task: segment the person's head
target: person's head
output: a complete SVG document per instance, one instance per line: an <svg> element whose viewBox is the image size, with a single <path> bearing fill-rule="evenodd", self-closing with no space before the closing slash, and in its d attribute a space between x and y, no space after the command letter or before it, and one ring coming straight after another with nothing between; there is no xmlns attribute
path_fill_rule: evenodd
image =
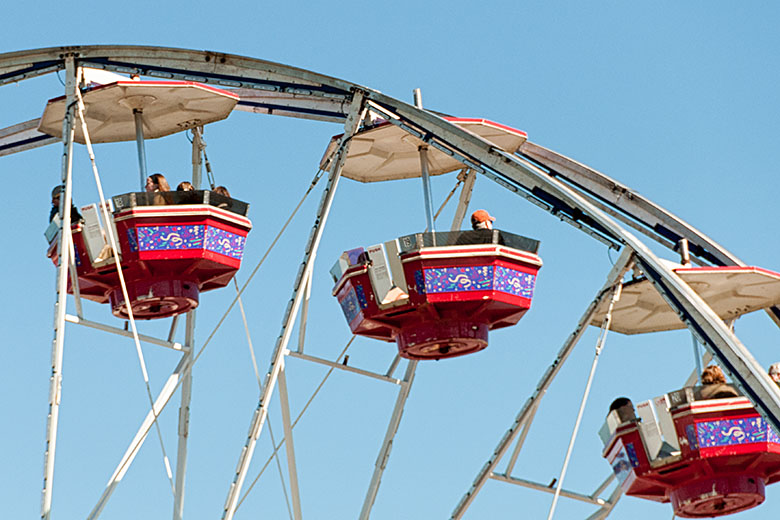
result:
<svg viewBox="0 0 780 520"><path fill-rule="evenodd" d="M222 186L218 186L212 191L219 194L229 198L231 197L229 192L226 187Z"/></svg>
<svg viewBox="0 0 780 520"><path fill-rule="evenodd" d="M701 381L703 385L712 384L725 384L726 380L725 376L721 368L715 365L710 365L703 370L701 376Z"/></svg>
<svg viewBox="0 0 780 520"><path fill-rule="evenodd" d="M191 183L187 181L182 181L177 187L177 191L194 191L194 187Z"/></svg>
<svg viewBox="0 0 780 520"><path fill-rule="evenodd" d="M485 210L480 209L476 211L472 214L471 219L472 229L476 230L479 229L493 229L492 222L496 220Z"/></svg>
<svg viewBox="0 0 780 520"><path fill-rule="evenodd" d="M147 192L155 192L170 191L170 187L164 175L160 173L156 173L151 175L147 179L145 187Z"/></svg>
<svg viewBox="0 0 780 520"><path fill-rule="evenodd" d="M609 411L617 411L618 416L623 423L636 418L633 403L628 397L618 397L610 404Z"/></svg>
<svg viewBox="0 0 780 520"><path fill-rule="evenodd" d="M776 383L780 384L780 362L776 362L769 367L768 373L771 379Z"/></svg>
<svg viewBox="0 0 780 520"><path fill-rule="evenodd" d="M55 207L59 207L61 194L64 188L60 185L56 185L53 189L51 193L52 202L52 206Z"/></svg>

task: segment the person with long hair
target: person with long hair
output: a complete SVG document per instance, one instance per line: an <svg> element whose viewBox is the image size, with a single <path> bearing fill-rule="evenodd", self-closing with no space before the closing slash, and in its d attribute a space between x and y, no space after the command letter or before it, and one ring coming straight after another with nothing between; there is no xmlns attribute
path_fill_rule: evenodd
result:
<svg viewBox="0 0 780 520"><path fill-rule="evenodd" d="M164 175L160 173L156 173L147 177L145 188L146 192L165 192L170 191L170 187Z"/></svg>
<svg viewBox="0 0 780 520"><path fill-rule="evenodd" d="M740 396L735 388L727 383L725 376L721 368L715 365L711 365L702 370L701 379L702 386L699 393L700 399L713 399L735 397Z"/></svg>
<svg viewBox="0 0 780 520"><path fill-rule="evenodd" d="M160 173L156 173L147 177L145 188L146 192L153 195L147 197L147 204L158 205L166 205L171 203L170 196L162 194L165 192L170 192L170 187L164 175Z"/></svg>

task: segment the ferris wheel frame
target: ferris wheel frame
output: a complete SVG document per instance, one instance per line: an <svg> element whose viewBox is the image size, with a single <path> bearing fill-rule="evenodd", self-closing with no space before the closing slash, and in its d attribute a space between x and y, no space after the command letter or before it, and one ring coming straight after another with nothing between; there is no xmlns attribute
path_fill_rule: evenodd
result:
<svg viewBox="0 0 780 520"><path fill-rule="evenodd" d="M238 109L257 113L344 123L344 133L335 160L331 161L327 184L293 289L293 293L250 426L250 432L241 455L221 518L232 519L257 439L262 431L268 402L278 384L281 398L286 401L285 358L289 355L325 364L329 362L288 348L294 323L306 314L306 293L312 274L312 266L352 137L368 111L386 120L438 150L458 159L466 169L480 174L602 242L624 252L617 266L608 275L604 290L599 293L547 373L452 514L452 518L460 518L489 478L512 481L510 474L497 475L493 470L523 428L526 433L542 395L599 304L628 269L635 266L643 273L769 423L780 432L780 392L734 333L685 282L624 226L630 227L673 251L687 246L693 261L702 265L744 266L741 260L687 223L618 182L578 162L531 142L524 143L516 155L507 152L437 115L363 86L302 69L267 61L215 52L140 46L68 46L0 54L0 86L63 70L66 74L66 95L72 108L79 67L97 68L119 73L201 83L234 89L241 94ZM50 518L51 496L65 323L78 323L119 333L109 326L97 324L65 313L69 262L61 262L58 271L58 297L50 397L50 419L44 483L43 518ZM181 385L185 409L194 347L191 341L194 317L188 317L186 345L147 337L152 342L184 351L184 356L155 402L90 518L96 518L154 423L155 417ZM401 387L360 516L367 519L378 490L389 449L413 381L416 362L410 362L402 379L391 377L398 365L397 358L386 374L363 374L388 380ZM37 134L29 121L0 132L0 156L56 142L54 138ZM301 518L290 416L282 408L295 518ZM63 123L63 176L66 214L70 212L71 183L69 169L72 140L73 113ZM608 514L620 494L601 502L600 516ZM780 325L780 310L772 307L767 314ZM458 213L463 216L468 195L461 197ZM175 508L174 518L181 518L181 496ZM180 443L180 455L186 461L186 440ZM606 481L590 498L606 489ZM513 459L523 444L520 437ZM183 465L176 477L183 479Z"/></svg>

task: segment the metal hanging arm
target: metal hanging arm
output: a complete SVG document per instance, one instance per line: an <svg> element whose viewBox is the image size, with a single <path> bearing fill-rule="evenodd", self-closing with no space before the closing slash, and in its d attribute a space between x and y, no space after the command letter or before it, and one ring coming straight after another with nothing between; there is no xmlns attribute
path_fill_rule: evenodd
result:
<svg viewBox="0 0 780 520"><path fill-rule="evenodd" d="M430 177L428 167L427 145L422 145L418 147L421 167L421 175L423 187L423 194L427 229L431 232L435 232L433 213L432 192L431 194Z"/></svg>
<svg viewBox="0 0 780 520"><path fill-rule="evenodd" d="M463 175L463 185L459 199L459 202L454 215L451 227L452 230L456 230L461 228L464 219L470 202L476 177L476 173L472 170L467 168L462 171L459 175L459 180Z"/></svg>
<svg viewBox="0 0 780 520"><path fill-rule="evenodd" d="M141 191L144 191L147 177L147 168L145 148L143 126L143 111L139 108L135 108L133 111L135 125L137 150L139 167L140 185Z"/></svg>
<svg viewBox="0 0 780 520"><path fill-rule="evenodd" d="M195 190L200 190L202 182L202 155L205 154L205 144L203 141L203 126L191 128L193 138L192 141L192 185Z"/></svg>
<svg viewBox="0 0 780 520"><path fill-rule="evenodd" d="M421 177L423 189L423 197L426 219L427 230L430 232L435 232L434 223L432 195L430 181L428 157L427 155L428 145L425 143L418 147L421 169ZM415 107L422 110L422 105L421 90L417 87L414 91L414 101Z"/></svg>

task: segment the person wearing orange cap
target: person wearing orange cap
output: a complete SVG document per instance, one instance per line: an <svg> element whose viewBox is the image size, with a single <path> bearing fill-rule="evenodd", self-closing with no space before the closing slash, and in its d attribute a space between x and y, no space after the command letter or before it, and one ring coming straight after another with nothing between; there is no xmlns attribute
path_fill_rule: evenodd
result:
<svg viewBox="0 0 780 520"><path fill-rule="evenodd" d="M481 229L485 229L489 230L494 228L492 222L495 221L495 218L491 216L486 210L480 209L472 213L471 219L472 229L476 230Z"/></svg>

